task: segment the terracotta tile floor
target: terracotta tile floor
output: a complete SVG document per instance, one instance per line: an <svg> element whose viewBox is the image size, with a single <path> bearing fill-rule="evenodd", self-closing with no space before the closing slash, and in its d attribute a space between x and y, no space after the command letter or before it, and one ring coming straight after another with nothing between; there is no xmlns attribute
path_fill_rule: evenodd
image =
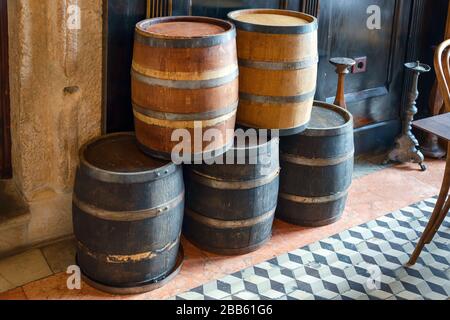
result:
<svg viewBox="0 0 450 320"><path fill-rule="evenodd" d="M0 299L163 299L188 290L211 280L239 270L327 237L362 223L375 219L388 213L437 194L439 190L443 173L445 162L428 160L428 172L420 172L417 165L409 164L390 167L374 172L359 172L352 186L346 210L342 219L335 224L321 228L311 229L296 227L279 221L275 222L273 237L269 244L256 252L238 257L221 257L198 250L183 238L183 243L186 257L182 270L176 278L165 287L147 294L132 296L112 296L100 292L83 283L81 290L68 290L66 284L68 275L62 272L27 284L7 292L0 294Z"/></svg>

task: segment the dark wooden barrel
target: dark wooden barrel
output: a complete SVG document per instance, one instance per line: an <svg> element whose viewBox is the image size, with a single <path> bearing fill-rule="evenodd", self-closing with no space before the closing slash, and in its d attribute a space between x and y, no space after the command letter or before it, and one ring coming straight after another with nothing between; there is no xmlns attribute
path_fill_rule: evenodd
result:
<svg viewBox="0 0 450 320"><path fill-rule="evenodd" d="M280 142L280 158L281 166L279 203L277 211L277 218L296 225L312 227L330 224L338 220L341 216L344 210L348 193L352 180L354 157L353 122L351 114L345 110L337 106L320 102L314 102L311 121L307 130L303 133L295 136L283 137Z"/></svg>
<svg viewBox="0 0 450 320"><path fill-rule="evenodd" d="M305 130L310 118L316 87L318 57L317 32L318 26L317 19L312 16L295 11L268 9L246 9L232 12L228 15L231 21L236 24L239 68L239 84L240 98L237 118L237 122L241 125L253 128L279 129L282 136L295 134Z"/></svg>
<svg viewBox="0 0 450 320"><path fill-rule="evenodd" d="M236 49L236 28L229 22L217 19L204 17L165 17L141 21L136 27L132 71L132 98L137 138L144 152L163 159L171 159L171 153L175 146L179 144L178 137L171 136L176 129L186 130L192 138L188 144L191 150L184 149L185 154L218 156L231 148L233 143L233 134L238 102L238 69ZM203 142L202 133L209 129L215 129L222 134L223 139L216 139L212 142ZM200 137L200 143L194 143L194 133Z"/></svg>
<svg viewBox="0 0 450 320"><path fill-rule="evenodd" d="M265 143L256 144L242 148L233 147L224 157L234 159L235 164L195 165L187 167L185 174L186 190L186 205L183 232L186 237L197 246L207 251L224 255L232 255L248 253L257 249L263 245L270 239L277 202L279 183L279 140L274 138Z"/></svg>
<svg viewBox="0 0 450 320"><path fill-rule="evenodd" d="M101 288L122 288L123 292L117 291L113 293L123 293L144 291L172 274L179 266L179 252L184 204L184 188L182 168L169 162L150 158L139 151L134 134L128 133L120 133L105 136L94 140L84 146L80 151L80 164L77 171L73 201L73 219L74 231L77 242L77 261L84 275Z"/></svg>

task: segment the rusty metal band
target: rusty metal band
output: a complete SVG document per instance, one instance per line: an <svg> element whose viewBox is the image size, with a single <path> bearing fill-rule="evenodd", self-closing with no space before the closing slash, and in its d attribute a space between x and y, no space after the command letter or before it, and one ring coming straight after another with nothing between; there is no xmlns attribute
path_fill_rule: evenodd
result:
<svg viewBox="0 0 450 320"><path fill-rule="evenodd" d="M320 197L305 197L296 195L292 195L284 193L279 193L279 197L285 200L297 203L308 204L318 204L327 203L331 202L336 201L345 197L348 195L349 189L346 190L332 195Z"/></svg>
<svg viewBox="0 0 450 320"><path fill-rule="evenodd" d="M148 125L170 128L177 129L185 129L189 128L193 129L197 127L197 122L201 123L199 125L199 129L205 128L212 127L230 120L235 117L237 110L238 109L222 116L216 118L204 120L197 120L199 121L191 120L179 120L175 121L169 120L163 120L147 116L134 110L134 118Z"/></svg>
<svg viewBox="0 0 450 320"><path fill-rule="evenodd" d="M307 101L314 98L316 91L315 87L314 90L300 95L292 96L264 96L256 95L240 92L240 99L263 104L280 104L299 103Z"/></svg>
<svg viewBox="0 0 450 320"><path fill-rule="evenodd" d="M321 167L338 165L354 158L354 151L339 157L325 159L319 158L308 158L290 154L284 153L280 155L281 160L290 163L298 165L317 167Z"/></svg>
<svg viewBox="0 0 450 320"><path fill-rule="evenodd" d="M185 211L186 216L202 224L218 229L234 229L251 227L261 223L265 222L274 218L275 213L276 209L274 209L257 217L249 219L228 221L206 217L198 213L186 208Z"/></svg>
<svg viewBox="0 0 450 320"><path fill-rule="evenodd" d="M194 163L196 159L203 159L203 161L214 159L222 155L232 148L234 142L231 138L230 141L224 146L217 149L210 150L210 149L198 153L194 153L190 155L190 162L184 164L189 164ZM142 143L138 142L138 147L146 154L159 159L163 159L167 160L173 158L171 153L154 150L147 147Z"/></svg>
<svg viewBox="0 0 450 320"><path fill-rule="evenodd" d="M102 253L94 252L92 251L79 241L77 241L77 246L79 250L93 258L107 263L116 264L121 264L141 262L153 259L154 258L161 254L169 251L175 247L179 245L181 233L180 234L175 241L168 244L162 248L150 251L135 254L123 255L117 255Z"/></svg>
<svg viewBox="0 0 450 320"><path fill-rule="evenodd" d="M278 178L280 171L279 167L275 170L266 176L262 178L252 180L242 181L229 181L218 179L214 177L201 173L195 170L190 170L190 177L195 181L203 185L210 187L214 189L231 190L246 190L260 187L269 184Z"/></svg>
<svg viewBox="0 0 450 320"><path fill-rule="evenodd" d="M220 68L200 71L196 72L180 71L176 71L158 70L149 68L140 64L136 61L132 61L132 69L137 73L147 77L161 79L165 80L184 81L198 81L215 79L227 76L233 72L238 68L238 63L236 62Z"/></svg>
<svg viewBox="0 0 450 320"><path fill-rule="evenodd" d="M131 75L134 79L145 84L152 86L158 86L177 89L186 89L190 90L212 88L220 86L227 84L236 80L239 74L238 67L231 73L223 77L207 80L169 80L151 77L143 75L132 69Z"/></svg>
<svg viewBox="0 0 450 320"><path fill-rule="evenodd" d="M259 61L255 61L243 59L238 60L240 67L245 67L257 69L270 70L275 70L284 71L305 69L311 67L315 66L319 61L319 57L317 56L294 62L277 62Z"/></svg>
<svg viewBox="0 0 450 320"><path fill-rule="evenodd" d="M193 121L208 120L220 117L225 115L236 111L238 106L238 101L231 105L226 107L211 111L196 113L182 114L176 113L172 113L160 112L144 108L134 103L133 104L133 110L136 112L152 118L163 120L180 121Z"/></svg>
<svg viewBox="0 0 450 320"><path fill-rule="evenodd" d="M75 206L85 213L100 219L112 221L124 221L122 222L138 221L156 217L162 215L179 206L183 202L185 193L184 191L175 198L157 207L144 210L134 211L111 211L99 208L93 205L81 201L74 193L72 202L74 206Z"/></svg>
<svg viewBox="0 0 450 320"><path fill-rule="evenodd" d="M268 130L277 130L280 137L296 135L305 131L308 125L309 121L304 123L303 123L291 128L273 128ZM254 124L250 124L246 123L241 120L237 119L237 124L241 127L247 129L256 129L254 128L261 129L267 129Z"/></svg>
<svg viewBox="0 0 450 320"><path fill-rule="evenodd" d="M135 35L135 41L146 46L160 48L204 48L217 46L225 44L230 41L236 39L236 31L234 27L230 30L224 33L212 36L205 37L199 38L181 38L177 39L165 38L160 38L154 37L150 34L146 34L141 31L137 29ZM137 24L142 28L146 28L145 21L141 25Z"/></svg>

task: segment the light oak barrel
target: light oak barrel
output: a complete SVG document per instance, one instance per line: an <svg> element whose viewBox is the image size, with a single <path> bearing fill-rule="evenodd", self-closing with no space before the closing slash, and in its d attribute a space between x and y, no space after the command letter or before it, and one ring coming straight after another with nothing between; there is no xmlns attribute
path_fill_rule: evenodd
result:
<svg viewBox="0 0 450 320"><path fill-rule="evenodd" d="M101 289L108 288L108 292L121 293L133 293L145 291L172 274L179 263L181 250L180 243L184 204L184 186L181 166L177 166L170 162L151 158L142 153L138 148L134 133L120 133L105 136L91 141L80 150L80 164L77 171L73 199L73 219L74 231L77 242L77 262L87 279Z"/></svg>
<svg viewBox="0 0 450 320"><path fill-rule="evenodd" d="M236 49L236 28L229 22L217 19L204 17L164 17L141 21L136 27L133 60L131 73L132 81L132 95L136 134L143 151L158 158L171 159L171 153L179 141L172 141L172 133L177 129L185 129L193 139L195 132L201 137L206 129L216 129L221 132L223 139L195 144L193 140L189 140L190 154L203 155L207 153L214 157L226 152L231 147L238 103L238 69ZM196 125L201 127L199 132L195 130ZM232 132L227 134L227 129Z"/></svg>
<svg viewBox="0 0 450 320"><path fill-rule="evenodd" d="M280 158L281 166L279 203L277 211L277 218L296 225L312 227L330 224L338 220L344 211L348 193L352 180L354 157L353 119L349 112L337 106L320 102L314 102L312 118L306 131L298 135L287 137L282 137L280 143Z"/></svg>
<svg viewBox="0 0 450 320"><path fill-rule="evenodd" d="M248 253L261 247L270 239L277 202L279 183L279 138L274 138L267 142L242 149L234 147L224 157L230 157L235 159L235 164L197 165L188 166L185 171L186 195L186 206L183 232L187 239L204 250L218 254L227 255L234 255ZM238 164L238 159L244 159L245 164Z"/></svg>
<svg viewBox="0 0 450 320"><path fill-rule="evenodd" d="M240 98L237 121L240 125L253 128L280 129L280 135L292 135L303 131L310 119L312 106L316 88L318 56L317 35L318 24L316 18L302 13L284 10L264 9L250 9L231 12L228 16L237 27L237 44L240 74L239 86Z"/></svg>

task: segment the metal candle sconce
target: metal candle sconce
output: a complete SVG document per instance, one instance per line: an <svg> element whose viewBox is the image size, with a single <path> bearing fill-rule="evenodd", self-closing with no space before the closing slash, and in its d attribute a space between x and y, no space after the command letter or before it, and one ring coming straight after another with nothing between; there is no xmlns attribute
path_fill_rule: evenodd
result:
<svg viewBox="0 0 450 320"><path fill-rule="evenodd" d="M424 156L418 149L419 145L418 141L412 132L412 122L416 113L417 113L416 101L419 95L418 88L418 80L421 73L425 73L430 71L431 67L418 61L416 62L405 63L405 67L409 70L413 72L413 81L408 96L408 102L406 111L404 116L403 123L402 135L397 138L395 148L390 152L386 161L387 162L391 161L404 163L409 162L418 163L420 166L422 171L426 171L426 167L424 163Z"/></svg>

